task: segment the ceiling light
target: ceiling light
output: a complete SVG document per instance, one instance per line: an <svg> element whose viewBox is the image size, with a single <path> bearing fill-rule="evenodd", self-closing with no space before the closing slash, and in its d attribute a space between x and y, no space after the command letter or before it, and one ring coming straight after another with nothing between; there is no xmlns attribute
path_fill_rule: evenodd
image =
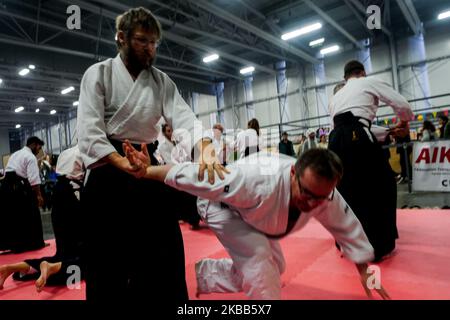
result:
<svg viewBox="0 0 450 320"><path fill-rule="evenodd" d="M438 15L438 20L440 20L445 19L450 17L450 10L448 11L443 12Z"/></svg>
<svg viewBox="0 0 450 320"><path fill-rule="evenodd" d="M23 76L27 75L30 71L29 69L25 68L21 70L20 70L18 74L22 76Z"/></svg>
<svg viewBox="0 0 450 320"><path fill-rule="evenodd" d="M62 93L63 95L68 93L76 89L72 86L71 86L67 88L66 88L61 91L61 95Z"/></svg>
<svg viewBox="0 0 450 320"><path fill-rule="evenodd" d="M35 65L30 64L28 67L30 69L34 70L35 69Z"/></svg>
<svg viewBox="0 0 450 320"><path fill-rule="evenodd" d="M328 47L321 50L320 51L321 54L324 55L334 52L338 51L341 48L337 45L333 45L333 46Z"/></svg>
<svg viewBox="0 0 450 320"><path fill-rule="evenodd" d="M79 102L78 101L74 101L73 104L73 106L78 106Z"/></svg>
<svg viewBox="0 0 450 320"><path fill-rule="evenodd" d="M56 114L56 110L51 110L50 113L51 115Z"/></svg>
<svg viewBox="0 0 450 320"><path fill-rule="evenodd" d="M34 111L37 113L41 112L40 111L40 109L38 108Z"/></svg>
<svg viewBox="0 0 450 320"><path fill-rule="evenodd" d="M43 97L39 97L38 99L37 97L37 102L42 103L44 100L45 102L45 98Z"/></svg>
<svg viewBox="0 0 450 320"><path fill-rule="evenodd" d="M203 58L203 62L206 63L208 63L216 60L220 57L219 56L218 54L214 54L207 56Z"/></svg>
<svg viewBox="0 0 450 320"><path fill-rule="evenodd" d="M21 128L21 125L20 124L16 124L15 128L17 129Z"/></svg>
<svg viewBox="0 0 450 320"><path fill-rule="evenodd" d="M248 67L246 67L240 70L241 75L242 74L246 74L251 73L256 69L252 66Z"/></svg>
<svg viewBox="0 0 450 320"><path fill-rule="evenodd" d="M309 46L313 47L324 43L325 39L326 38L321 38L310 42L309 45Z"/></svg>
<svg viewBox="0 0 450 320"><path fill-rule="evenodd" d="M24 107L23 106L20 106L16 107L15 111L16 113L20 112L24 110Z"/></svg>
<svg viewBox="0 0 450 320"><path fill-rule="evenodd" d="M284 34L281 36L282 40L288 40L299 36L319 29L323 26L322 25L321 23L314 23L314 24L303 27Z"/></svg>

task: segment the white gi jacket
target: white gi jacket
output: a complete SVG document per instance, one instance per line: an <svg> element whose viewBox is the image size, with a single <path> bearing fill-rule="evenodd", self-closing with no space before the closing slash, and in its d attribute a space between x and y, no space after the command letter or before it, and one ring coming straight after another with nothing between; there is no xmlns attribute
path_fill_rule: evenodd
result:
<svg viewBox="0 0 450 320"><path fill-rule="evenodd" d="M259 146L259 138L255 129L249 128L238 133L235 140L232 145L232 149L237 149L238 153L238 159L243 159L245 156L245 151L247 147L255 147Z"/></svg>
<svg viewBox="0 0 450 320"><path fill-rule="evenodd" d="M80 151L79 150L78 145L73 147L65 150L59 155L56 167L56 173L59 175L65 175L68 179L82 181L84 177L85 171L82 160Z"/></svg>
<svg viewBox="0 0 450 320"><path fill-rule="evenodd" d="M38 161L36 157L28 146L24 146L21 150L14 152L9 159L6 167L4 172L15 172L19 176L23 178L28 180L31 186L37 185L41 184L41 180L39 172Z"/></svg>
<svg viewBox="0 0 450 320"><path fill-rule="evenodd" d="M415 119L408 102L405 98L386 83L373 78L365 77L359 78L350 78L344 87L337 92L331 99L330 104L330 115L332 120L337 115L349 111L355 116L364 118L372 122L376 115L380 101L381 101L392 107L399 118L403 121L409 121Z"/></svg>
<svg viewBox="0 0 450 320"><path fill-rule="evenodd" d="M188 192L201 198L198 202L199 213L203 218L207 214L209 206L214 206L218 203L224 203L240 215L243 220L256 229L266 234L273 235L283 234L287 228L291 187L290 176L290 167L296 163L294 158L283 155L276 156L260 152L236 162L227 167L231 173L226 175L224 180L217 179L212 187L206 179L202 182L198 181L198 165L187 163L180 164L171 168L166 177L165 183L180 190ZM342 248L345 256L356 263L370 262L374 258L373 248L369 242L359 221L337 190L334 190L334 197L332 201L326 201L316 208L309 212L302 212L299 219L292 231L300 229L313 217L317 219L335 238Z"/></svg>
<svg viewBox="0 0 450 320"><path fill-rule="evenodd" d="M86 167L91 168L102 164L97 161L117 150L109 143L108 138L119 140L129 139L131 143L150 143L157 139L159 129L157 124L162 116L174 129L185 128L190 134L190 148L202 137L203 128L201 122L197 120L193 112L181 97L174 82L164 73L154 67L142 71L134 82L119 55L113 59L111 58L93 65L86 71L81 82L77 121L78 143Z"/></svg>
<svg viewBox="0 0 450 320"><path fill-rule="evenodd" d="M172 158L172 153L175 148L174 144L170 141L169 141L164 135L162 139L161 139L157 149L157 151L161 157L165 164L173 164L174 162Z"/></svg>

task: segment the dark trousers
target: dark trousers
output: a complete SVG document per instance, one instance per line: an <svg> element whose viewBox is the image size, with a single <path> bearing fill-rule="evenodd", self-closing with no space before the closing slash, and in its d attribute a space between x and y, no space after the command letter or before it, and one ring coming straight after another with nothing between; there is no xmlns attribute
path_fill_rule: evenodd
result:
<svg viewBox="0 0 450 320"><path fill-rule="evenodd" d="M86 292L87 300L99 302L118 301L153 301L161 299L175 303L188 299L185 277L185 267L183 241L177 215L173 208L179 192L159 182L136 178L110 165L104 165L91 171L81 197L81 202L85 216L86 234L85 252L86 256ZM161 231L165 236L160 238Z"/></svg>
<svg viewBox="0 0 450 320"><path fill-rule="evenodd" d="M178 219L184 221L188 223L192 226L198 226L201 219L198 213L197 208L197 197L187 193L183 192L176 192L178 194L176 203L174 203L174 210L178 215Z"/></svg>
<svg viewBox="0 0 450 320"><path fill-rule="evenodd" d="M57 250L55 255L63 260L79 256L82 243L82 212L80 202L74 193L80 191L82 183L77 181L76 183L80 189L75 190L70 180L63 176L59 176L54 188L52 200L53 204L51 215L53 229L55 237L56 246Z"/></svg>
<svg viewBox="0 0 450 320"><path fill-rule="evenodd" d="M54 274L48 279L47 284L52 285L65 285L67 280L76 279L78 278L73 276L77 270L81 272L78 279L83 279L84 275L84 265L81 259L82 231L81 208L80 202L77 198L73 187L70 180L63 176L59 176L54 188L52 199L53 205L51 215L53 231L54 231L56 246L56 255L49 257L44 257L36 259L28 259L24 261L39 272L41 262L46 261L50 263L54 263L61 262L62 264L60 271ZM21 276L17 273L14 274L14 279L24 281L37 279L40 275L40 272ZM80 182L76 181L79 187L83 184Z"/></svg>
<svg viewBox="0 0 450 320"><path fill-rule="evenodd" d="M388 161L384 155L381 147L372 133L373 143L361 123L349 112L334 117L335 128L330 134L328 148L336 153L342 159L344 170L344 175L337 188L343 197L350 206L361 223L366 234L375 251L375 261L395 249L395 241L398 237L396 222L396 202L397 194L395 178Z"/></svg>
<svg viewBox="0 0 450 320"><path fill-rule="evenodd" d="M0 186L0 201L1 205L0 216L0 250L11 250L17 252L21 252L40 249L44 247L43 232L40 211L38 207L37 200L27 179L24 179L18 176L13 172L7 172Z"/></svg>
<svg viewBox="0 0 450 320"><path fill-rule="evenodd" d="M408 146L406 149L406 153L403 148L399 148L397 149L400 157L401 175L404 178L409 177L409 179L412 179L412 168L410 158L410 156L412 152L412 148Z"/></svg>

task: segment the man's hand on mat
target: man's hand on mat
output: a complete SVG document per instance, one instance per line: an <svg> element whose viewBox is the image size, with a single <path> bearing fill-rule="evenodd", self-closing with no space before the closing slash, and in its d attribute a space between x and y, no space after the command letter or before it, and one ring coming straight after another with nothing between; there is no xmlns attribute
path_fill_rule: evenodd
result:
<svg viewBox="0 0 450 320"><path fill-rule="evenodd" d="M204 139L199 142L200 150L201 154L200 159L200 163L198 177L199 181L203 181L205 169L208 173L208 180L210 184L214 184L215 180L215 176L214 172L216 172L220 179L224 181L224 173L230 173L219 161L215 153L215 149L213 144L210 140Z"/></svg>
<svg viewBox="0 0 450 320"><path fill-rule="evenodd" d="M365 264L356 264L356 266L360 274L360 280L363 287L367 295L370 299L374 299L372 294L371 289L374 289L380 296L383 300L391 300L390 296L388 294L384 288L381 284L381 279L375 279L375 283L373 285L373 277L374 277L378 276L369 271L367 263L363 263Z"/></svg>

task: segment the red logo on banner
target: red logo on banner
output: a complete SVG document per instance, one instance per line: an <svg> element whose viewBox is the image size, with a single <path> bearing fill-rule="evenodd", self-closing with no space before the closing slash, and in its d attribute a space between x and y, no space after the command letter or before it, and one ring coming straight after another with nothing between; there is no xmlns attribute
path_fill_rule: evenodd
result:
<svg viewBox="0 0 450 320"><path fill-rule="evenodd" d="M444 145L443 147L439 148L432 148L430 152L430 148L423 148L420 153L415 163L419 163L424 160L426 164L431 163L437 163L435 162L444 163L445 158L450 164L450 148L447 149Z"/></svg>

